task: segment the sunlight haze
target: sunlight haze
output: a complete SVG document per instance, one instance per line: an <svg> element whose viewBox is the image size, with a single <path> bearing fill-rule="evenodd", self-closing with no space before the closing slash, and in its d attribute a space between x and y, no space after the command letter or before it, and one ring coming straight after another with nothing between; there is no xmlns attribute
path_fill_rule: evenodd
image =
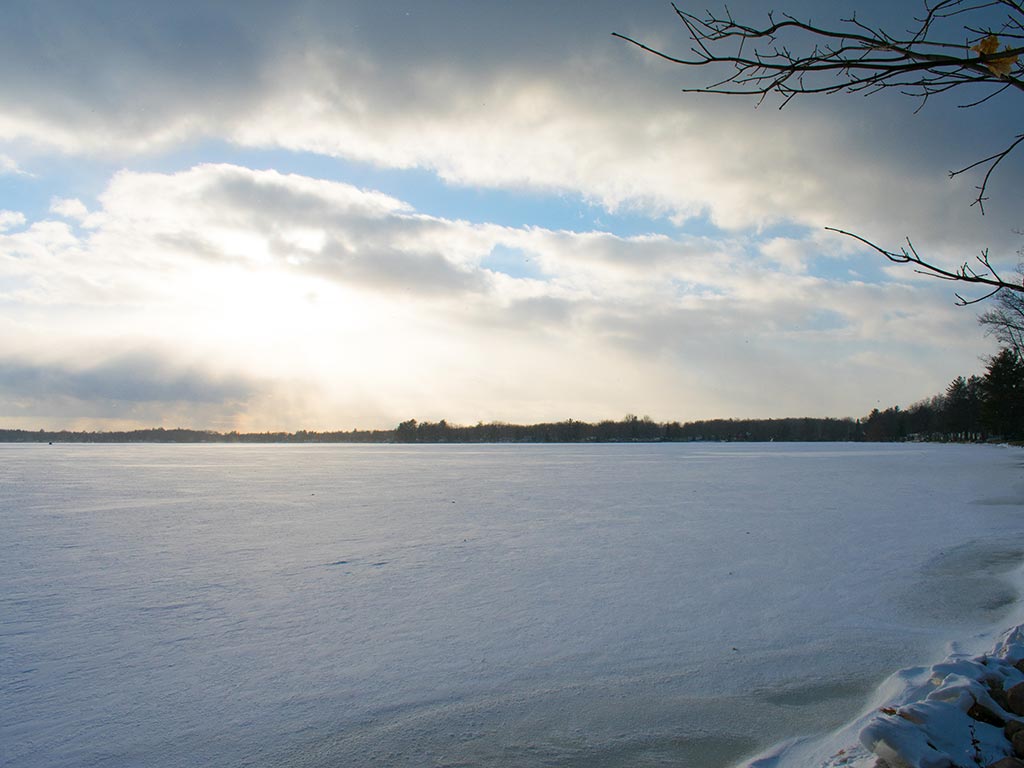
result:
<svg viewBox="0 0 1024 768"><path fill-rule="evenodd" d="M242 430L389 428L408 417L461 423L616 418L638 412L659 420L725 417L851 416L932 396L957 375L976 373L995 346L975 322L976 308L956 308L950 286L892 265L823 227L837 226L897 247L907 236L936 259L956 266L989 247L997 263L1012 267L1019 247L1021 159L1010 157L993 182L984 218L971 204L977 178L946 173L983 157L1019 130L1020 116L985 106L966 112L939 98L915 115L916 102L896 95L809 97L787 105L679 93L695 76L610 36L617 31L681 53L690 44L668 3L261 3L44 2L7 3L0 49L0 411L7 427L109 429L155 426ZM828 22L875 9L900 30L911 23L917 4L801 3ZM762 4L742 1L729 9L762 15Z"/></svg>

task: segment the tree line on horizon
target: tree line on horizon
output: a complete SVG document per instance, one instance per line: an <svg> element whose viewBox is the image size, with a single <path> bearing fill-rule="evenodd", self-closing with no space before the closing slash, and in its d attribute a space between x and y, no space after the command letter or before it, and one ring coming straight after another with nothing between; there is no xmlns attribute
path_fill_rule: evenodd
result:
<svg viewBox="0 0 1024 768"><path fill-rule="evenodd" d="M522 425L502 422L480 423L471 426L453 425L444 420L438 422L407 420L391 430L314 431L241 433L204 430L155 428L125 431L62 431L0 429L0 442L151 443L231 443L242 444L265 443L384 443L407 444L468 443L576 443L726 441L849 441L866 439L861 421L847 418L720 419L682 423L676 422L658 423L647 417L628 416L621 420L605 420L595 423L573 420Z"/></svg>
<svg viewBox="0 0 1024 768"><path fill-rule="evenodd" d="M962 441L979 441L989 439L1024 440L1024 292L1000 289L993 297L992 306L978 317L979 324L1001 344L999 351L989 358L984 375L955 378L942 393L902 410L895 406L882 411L874 409L864 421L866 441L919 439ZM1020 261L1016 269L1018 276L1024 281L1024 262ZM1024 249L1018 254L1024 260Z"/></svg>
<svg viewBox="0 0 1024 768"><path fill-rule="evenodd" d="M808 417L655 422L649 416L628 415L621 419L591 423L572 419L525 425L495 422L467 426L410 419L389 430L258 432L249 433L162 427L124 431L89 431L0 429L0 442L191 443L538 443L741 441L758 442L890 442L894 441L979 442L990 440L1024 440L1024 293L1003 291L996 298L995 305L977 319L1003 346L989 359L984 375L957 376L943 392L902 409L898 406L873 410L861 419ZM1024 265L1017 269L1024 278Z"/></svg>
<svg viewBox="0 0 1024 768"><path fill-rule="evenodd" d="M886 442L911 440L949 442L979 442L992 439L1024 440L1024 354L1012 346L1003 348L989 360L984 376L956 377L943 392L903 409L896 405L884 410L875 409L863 418L824 418L714 419L681 423L677 421L659 423L646 416L628 415L622 419L591 423L572 419L526 425L492 422L466 426L410 419L389 430L314 431L241 433L206 430L153 428L125 431L61 431L0 429L0 442L193 443L556 443L736 441L763 442Z"/></svg>
<svg viewBox="0 0 1024 768"><path fill-rule="evenodd" d="M988 439L1024 440L1024 357L1015 349L1005 347L989 359L984 376L956 377L942 393L902 410L897 406L881 411L874 409L864 421L866 440L875 441L915 439L958 441L980 441Z"/></svg>

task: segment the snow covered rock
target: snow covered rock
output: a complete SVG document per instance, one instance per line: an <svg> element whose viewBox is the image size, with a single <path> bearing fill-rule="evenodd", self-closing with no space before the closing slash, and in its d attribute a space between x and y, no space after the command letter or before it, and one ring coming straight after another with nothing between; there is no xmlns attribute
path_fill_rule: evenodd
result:
<svg viewBox="0 0 1024 768"><path fill-rule="evenodd" d="M995 649L995 655L972 658L952 657L932 667L905 671L907 690L900 704L880 708L860 732L862 746L892 768L957 768L961 766L987 766L991 768L1024 767L1018 757L1024 757L1024 722L1017 720L1014 715L1024 715L1024 675L1020 668L1024 659L1024 635L1018 626L1006 634Z"/></svg>

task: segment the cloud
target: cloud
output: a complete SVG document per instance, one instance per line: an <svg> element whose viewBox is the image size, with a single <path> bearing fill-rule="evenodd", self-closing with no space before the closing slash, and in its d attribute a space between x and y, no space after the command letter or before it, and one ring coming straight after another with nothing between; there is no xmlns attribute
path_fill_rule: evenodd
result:
<svg viewBox="0 0 1024 768"><path fill-rule="evenodd" d="M80 221L84 221L88 216L88 210L82 201L76 198L54 198L51 202L50 211L62 217Z"/></svg>
<svg viewBox="0 0 1024 768"><path fill-rule="evenodd" d="M824 255L852 269L861 266L847 243L813 232L768 240L740 233L731 238L635 236L474 223L421 214L397 198L341 183L222 164L206 164L173 174L120 172L112 178L82 232L61 221L42 220L0 237L1 297L0 345L7 402L31 402L35 419L73 413L70 403L100 419L153 417L157 403L179 403L165 412L232 428L391 426L406 417L460 421L601 418L639 411L667 420L714 416L863 415L879 400L906 403L931 394L955 376L976 369L980 333L949 300L945 285L925 281L868 283L812 274L803 267ZM537 266L528 273L492 259L493 253L513 253Z"/></svg>
<svg viewBox="0 0 1024 768"><path fill-rule="evenodd" d="M69 152L119 156L160 151L203 138L226 138L242 146L289 149L369 162L383 167L428 169L454 185L575 194L613 210L635 210L682 220L701 215L728 229L760 228L788 222L814 227L836 224L893 244L910 233L935 255L961 261L983 246L1011 247L1016 208L995 198L985 221L968 208L975 179L945 180L950 148L977 134L970 116L912 117L913 104L876 99L877 113L865 118L861 102L821 99L755 111L750 102L684 97L676 91L690 74L641 54L607 34L615 28L672 48L683 43L669 10L660 4L596 3L584 15L574 8L532 3L475 8L449 2L401 12L366 2L312 3L301 7L252 2L244 9L195 3L140 10L114 2L103 15L68 5L59 18L20 6L4 28L0 57L8 74L0 88L0 137ZM1016 115L987 114L986 137L1002 124L1015 134ZM47 25L46 37L17 32ZM967 145L962 164L978 159Z"/></svg>
<svg viewBox="0 0 1024 768"><path fill-rule="evenodd" d="M32 175L21 169L17 161L8 155L0 153L0 175L14 175L30 177Z"/></svg>
<svg viewBox="0 0 1024 768"><path fill-rule="evenodd" d="M95 236L96 243L109 251L120 250L126 238L169 265L185 258L315 274L348 285L359 285L384 290L407 290L416 295L437 291L465 291L482 278L464 270L456 243L449 237L445 254L439 251L433 235L441 224L435 219L414 214L406 204L391 197L345 184L226 165L202 165L176 175L119 173L102 196L104 224Z"/></svg>
<svg viewBox="0 0 1024 768"><path fill-rule="evenodd" d="M9 362L1 412L62 426L75 417L105 421L266 428L390 426L402 419L599 419L635 411L659 418L850 414L930 395L956 375L977 369L980 335L969 314L952 307L947 285L919 280L821 228L832 223L895 246L909 234L925 253L957 265L989 245L1014 258L1018 168L1004 163L985 219L968 207L975 178L948 183L943 172L1019 122L1019 113L927 110L916 119L904 101L825 99L757 110L748 102L681 96L688 74L609 38L615 29L669 48L685 44L665 4L596 1L582 14L577 4L440 2L406 7L352 0L344 3L140 4L123 0L95 3L13 3L0 31L0 146L40 170L55 152L91 168L122 168L110 177L55 180L49 212L0 212L0 359ZM332 157L389 169L424 169L454 186L508 190L530 196L563 195L622 213L671 218L683 227L671 235L633 235L458 220L437 208L340 182L222 163L187 164L182 157L214 157L224 143L267 151L267 163L293 149L292 165L340 172ZM24 173L10 155L0 155L0 174ZM396 172L394 190L423 176Z"/></svg>
<svg viewBox="0 0 1024 768"><path fill-rule="evenodd" d="M134 352L79 366L59 362L47 364L7 358L0 363L0 390L9 396L37 398L70 398L83 401L123 401L129 403L157 402L162 403L224 403L244 400L254 394L254 384L237 376L225 378L212 375L199 369L177 365L150 352Z"/></svg>
<svg viewBox="0 0 1024 768"><path fill-rule="evenodd" d="M7 425L32 429L40 428L112 429L162 425L230 429L262 392L264 383L237 373L221 375L199 365L186 363L155 351L105 350L103 344L92 344L90 350L98 359L87 359L81 349L60 359L51 356L37 357L39 352L0 356L0 407Z"/></svg>
<svg viewBox="0 0 1024 768"><path fill-rule="evenodd" d="M0 232L8 230L14 227L23 227L26 221L24 214L16 211L0 210Z"/></svg>

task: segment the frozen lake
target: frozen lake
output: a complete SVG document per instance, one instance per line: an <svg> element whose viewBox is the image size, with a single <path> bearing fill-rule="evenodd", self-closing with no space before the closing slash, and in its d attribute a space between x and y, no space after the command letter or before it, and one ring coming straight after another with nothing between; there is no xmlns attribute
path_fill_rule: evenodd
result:
<svg viewBox="0 0 1024 768"><path fill-rule="evenodd" d="M859 713L878 684L897 668L940 659L951 641L988 646L993 632L1020 619L1012 573L1024 559L1024 451L994 446L816 444L477 446L0 445L0 764L14 768L227 766L328 768L497 766L710 767L733 765L783 739L833 730Z"/></svg>

